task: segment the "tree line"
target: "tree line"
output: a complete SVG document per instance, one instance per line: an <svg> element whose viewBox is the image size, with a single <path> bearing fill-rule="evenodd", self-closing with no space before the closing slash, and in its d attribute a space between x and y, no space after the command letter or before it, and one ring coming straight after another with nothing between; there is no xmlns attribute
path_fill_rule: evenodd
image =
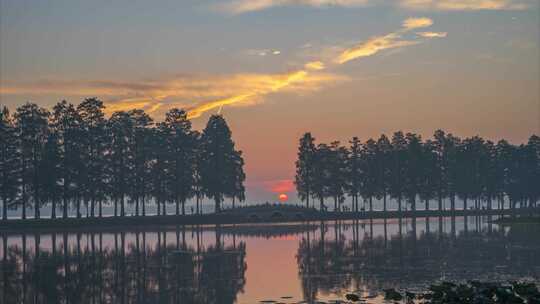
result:
<svg viewBox="0 0 540 304"><path fill-rule="evenodd" d="M383 134L377 140L372 139L362 142L356 136L349 141L349 146L345 147L337 141L317 144L311 133L306 133L300 138L296 166L295 184L299 197L310 207L310 199L318 200L320 210L326 210L325 199L334 199L334 210L340 210L346 196L352 197L352 211L359 211L359 197L369 204L369 209L373 211L373 199L382 200L382 209L386 212L388 197L397 201L399 212L403 207L403 203L408 204L411 210L416 210L417 201L422 200L428 210L430 201L438 201L438 209L442 211L444 199L450 200L450 209L455 210L456 197L463 200L464 210L469 207L469 202L473 202L475 208L493 208L494 201L502 209L507 198L511 209L518 205L531 207L536 206L540 196L540 137L532 135L526 144L514 145L503 139L496 143L477 136L463 139L437 129L432 139L423 140L419 134L396 132L390 138Z"/></svg>
<svg viewBox="0 0 540 304"><path fill-rule="evenodd" d="M212 115L202 132L194 130L184 110L174 108L166 112L163 122L156 122L142 110L116 111L107 119L103 102L96 98L89 98L77 105L63 101L56 104L50 111L33 103L27 103L17 108L12 115L6 106L0 113L0 190L3 220L7 219L7 209L22 209L22 218L27 219L27 209L34 207L35 218L40 218L40 209L47 206L51 208L51 218L57 218L57 209L61 210L63 219L68 217L68 210L75 209L77 217L81 217L81 204L89 209L89 215L102 217L102 204L112 202L114 206L114 216L125 216L126 204L134 205L136 216L145 216L147 202L156 203L158 215L166 215L166 204L176 205L176 214L185 214L185 204L189 199L196 198L196 212L201 213L200 203L204 196L214 200L216 213L220 211L224 198L243 201L245 196L243 161L242 152L236 149L228 125L221 115Z"/></svg>

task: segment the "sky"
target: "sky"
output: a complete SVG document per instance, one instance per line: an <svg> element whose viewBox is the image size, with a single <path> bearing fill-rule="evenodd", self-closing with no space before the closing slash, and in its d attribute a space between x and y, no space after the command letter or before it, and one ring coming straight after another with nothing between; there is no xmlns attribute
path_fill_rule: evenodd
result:
<svg viewBox="0 0 540 304"><path fill-rule="evenodd" d="M220 113L228 120L237 147L242 150L246 163L248 201L276 201L279 193L288 193L290 202L296 200L293 181L298 140L304 132L311 131L318 143L340 140L345 146L354 135L364 140L399 130L421 134L424 139L430 138L436 129L442 129L462 137L478 135L494 141L504 138L515 144L525 142L531 134L540 134L540 6L537 0L228 0L219 1L172 0L148 1L0 0L0 104L13 109L29 100L47 108L64 99L76 104L88 97L98 97L106 103L108 112L142 107L158 122L167 110L176 107L187 110L195 128L202 129L210 115Z"/></svg>

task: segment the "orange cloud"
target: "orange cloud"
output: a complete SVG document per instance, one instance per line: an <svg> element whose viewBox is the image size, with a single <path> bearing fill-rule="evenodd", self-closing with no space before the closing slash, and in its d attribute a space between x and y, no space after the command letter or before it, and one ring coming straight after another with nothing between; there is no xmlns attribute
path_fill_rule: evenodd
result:
<svg viewBox="0 0 540 304"><path fill-rule="evenodd" d="M400 4L403 7L408 9L423 10L434 10L453 11L476 10L520 10L525 9L529 6L522 1L504 0L402 0Z"/></svg>
<svg viewBox="0 0 540 304"><path fill-rule="evenodd" d="M334 60L337 64L342 64L355 59L374 55L384 50L399 48L418 44L422 41L414 40L405 40L401 37L406 33L414 29L428 27L433 24L433 20L428 18L423 17L421 18L409 18L404 21L402 25L402 28L396 31L385 35L373 37L364 42L362 42L357 45L343 51Z"/></svg>
<svg viewBox="0 0 540 304"><path fill-rule="evenodd" d="M321 59L305 63L302 69L282 74L241 74L222 76L211 75L201 76L187 76L139 82L43 80L31 83L16 83L4 82L0 88L1 95L31 94L53 94L67 96L98 96L104 99L109 114L118 111L140 108L150 113L162 114L168 109L174 107L183 108L188 111L188 118L193 119L199 117L206 112L226 106L244 106L263 102L269 94L281 92L301 93L316 91L326 85L349 79L346 76L321 72L330 68ZM350 48L341 50L339 54L328 60L341 65L355 59L374 55L384 50L404 47L421 43L418 37L432 38L446 36L447 33L422 32L407 40L401 37L413 29L428 27L434 23L430 18L410 18L405 20L399 30L385 35L373 37Z"/></svg>
<svg viewBox="0 0 540 304"><path fill-rule="evenodd" d="M268 75L257 75L250 79L249 77L244 79L249 85L245 89L232 96L216 100L203 102L188 110L188 119L197 118L207 111L229 105L246 105L254 103L270 93L293 91L291 92L298 92L308 90L317 90L325 83L340 81L345 79L345 77L331 74L317 74L311 73L305 70L300 70L286 74Z"/></svg>
<svg viewBox="0 0 540 304"><path fill-rule="evenodd" d="M433 20L429 18L421 17L423 18L410 18L406 19L403 23L403 28L406 30L414 29L419 28L428 27L432 25L433 25Z"/></svg>
<svg viewBox="0 0 540 304"><path fill-rule="evenodd" d="M417 35L418 35L425 38L442 38L447 37L447 33L445 32L418 32Z"/></svg>
<svg viewBox="0 0 540 304"><path fill-rule="evenodd" d="M321 70L325 68L325 66L323 62L319 61L313 61L305 64L305 68L309 70Z"/></svg>
<svg viewBox="0 0 540 304"><path fill-rule="evenodd" d="M236 0L223 4L217 5L218 10L233 14L239 14L268 9L274 7L294 5L302 5L314 7L327 7L331 6L352 7L367 5L371 0Z"/></svg>
<svg viewBox="0 0 540 304"><path fill-rule="evenodd" d="M300 5L319 8L330 7L346 7L351 8L380 5L385 6L396 6L411 10L429 10L450 11L483 10L520 10L527 9L530 5L524 0L394 0L390 1L378 0L234 0L214 6L220 11L235 15L240 14L285 6Z"/></svg>

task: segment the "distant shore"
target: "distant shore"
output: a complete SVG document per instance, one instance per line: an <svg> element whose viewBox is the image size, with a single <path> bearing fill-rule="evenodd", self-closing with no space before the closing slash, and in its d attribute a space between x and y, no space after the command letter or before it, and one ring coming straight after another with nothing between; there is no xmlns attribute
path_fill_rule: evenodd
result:
<svg viewBox="0 0 540 304"><path fill-rule="evenodd" d="M120 227L136 229L141 227L156 226L197 225L233 224L262 223L288 223L292 222L367 219L417 218L432 217L473 216L483 216L518 215L533 221L538 221L539 217L528 217L533 215L540 216L540 208L525 208L500 210L496 209L449 210L383 211L339 212L320 212L315 209L294 206L260 205L225 210L220 213L213 213L198 215L139 216L79 218L62 218L52 219L48 218L36 219L11 219L4 221L0 221L0 231L14 232L40 230L40 231L83 228L90 230L99 230L114 227ZM498 222L505 223L510 220L505 219Z"/></svg>

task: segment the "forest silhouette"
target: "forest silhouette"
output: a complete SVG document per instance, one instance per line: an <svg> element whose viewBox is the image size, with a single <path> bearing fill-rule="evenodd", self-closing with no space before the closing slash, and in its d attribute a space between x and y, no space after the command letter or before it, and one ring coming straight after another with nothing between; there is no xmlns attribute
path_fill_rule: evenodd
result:
<svg viewBox="0 0 540 304"><path fill-rule="evenodd" d="M373 199L382 200L382 210L387 212L387 198L395 199L398 203L398 211L402 210L404 202L408 204L411 210L415 211L418 199L424 202L426 210L430 209L429 201L437 200L439 210L443 210L443 199L450 200L450 209L455 210L456 197L463 199L463 209L468 209L468 202L473 200L475 209L492 209L496 201L498 209L504 208L506 198L511 208L519 207L536 207L540 196L540 137L532 135L527 143L516 146L503 139L496 143L477 136L463 139L437 129L432 139L423 141L420 135L412 133L395 132L390 139L384 133L378 140L370 139L363 143L356 137L352 138L349 147L342 146L338 141L316 144L312 133L306 133L300 138L296 166L295 184L300 198L310 207L310 199L319 200L319 210L326 210L325 199L332 199L334 203L334 210L341 210L342 204L347 196L351 197L353 211L360 211L359 197L369 204L369 210L373 211Z"/></svg>
<svg viewBox="0 0 540 304"><path fill-rule="evenodd" d="M51 207L51 218L57 218L56 209L61 207L63 219L68 217L68 210L75 209L78 219L82 216L81 205L89 208L90 217L103 217L103 203L114 203L114 216L126 216L125 204L135 205L135 216L146 216L146 204L151 200L157 205L157 215L166 215L166 205L174 203L177 215L186 213L185 204L190 198L196 197L196 212L201 213L200 202L203 195L215 201L215 211L219 212L224 198L241 201L245 199L243 160L241 151L235 149L230 130L224 118L219 115L212 115L202 133L193 129L185 111L175 108L166 112L164 121L155 123L149 115L140 109L114 112L108 120L105 116L103 102L95 98L89 98L76 106L65 101L57 103L51 111L32 103L27 103L17 108L13 116L5 106L0 113L0 184L3 220L7 220L7 209L22 209L22 220L27 218L27 208L33 207L35 218L40 218L40 209L46 206Z"/></svg>
<svg viewBox="0 0 540 304"><path fill-rule="evenodd" d="M132 207L135 216L146 216L148 204L156 205L157 215L167 215L167 205L174 205L176 215L186 215L186 202L195 199L190 213L202 214L202 199L206 197L215 202L215 212L219 214L224 199L231 200L234 209L236 201L245 201L245 175L242 151L236 150L231 131L222 115L212 115L203 131L193 130L186 111L174 108L167 112L163 121L157 123L143 110L116 111L107 119L103 102L96 98L88 98L76 106L65 101L57 103L50 111L33 103L27 103L17 108L13 115L5 106L0 113L0 198L2 202L2 219L7 220L8 209L21 210L22 220L27 219L27 209L33 208L35 218L40 218L41 208L51 208L51 218L68 217L70 210L74 210L77 218L82 218L81 208L86 208L86 217L103 217L103 204L112 204L115 216L126 216L126 203ZM334 201L334 211L360 211L360 197L374 211L374 199L382 202L382 211L387 211L387 199L396 200L399 212L406 206L416 212L418 201L424 202L426 210L430 210L430 201L437 201L438 210L443 210L443 200L450 200L450 210L456 210L456 199L463 200L463 209L504 209L507 200L510 207L536 207L540 196L540 138L533 134L526 144L513 145L503 139L496 143L477 136L462 139L438 129L432 138L424 141L419 134L396 132L390 138L385 135L362 142L357 137L351 138L349 148L337 142L317 144L311 133L305 133L299 141L295 183L299 198L311 209L315 207L309 200L318 200L318 210L327 211L326 198ZM352 210L343 204L347 196L352 199Z"/></svg>

